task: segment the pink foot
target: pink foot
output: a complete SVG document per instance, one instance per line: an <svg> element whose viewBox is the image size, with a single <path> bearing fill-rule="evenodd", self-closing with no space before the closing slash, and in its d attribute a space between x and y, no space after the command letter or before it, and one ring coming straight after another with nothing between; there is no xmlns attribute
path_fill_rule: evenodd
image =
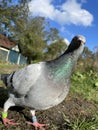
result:
<svg viewBox="0 0 98 130"><path fill-rule="evenodd" d="M4 118L2 119L5 126L9 125L7 124L12 125L18 125L20 123L17 123L13 122L13 119Z"/></svg>
<svg viewBox="0 0 98 130"><path fill-rule="evenodd" d="M34 126L35 128L35 130L39 130L37 129L40 128L40 130L45 130L44 126L48 125L46 124L41 124L37 122L31 123L33 122L26 122L29 124Z"/></svg>

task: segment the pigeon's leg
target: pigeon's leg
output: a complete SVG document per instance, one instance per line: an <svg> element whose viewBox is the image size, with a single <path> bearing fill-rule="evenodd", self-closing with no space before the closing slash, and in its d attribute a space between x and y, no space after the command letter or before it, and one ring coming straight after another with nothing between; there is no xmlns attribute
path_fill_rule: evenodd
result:
<svg viewBox="0 0 98 130"><path fill-rule="evenodd" d="M30 112L32 114L32 122L27 122L28 124L33 125L35 127L35 130L38 130L38 128L40 128L40 130L45 130L44 126L46 126L47 124L40 124L40 123L39 124L35 115L35 110L32 110ZM32 123L33 122L33 123Z"/></svg>
<svg viewBox="0 0 98 130"><path fill-rule="evenodd" d="M5 126L9 125L7 124L14 125L18 124L20 123L16 123L12 121L14 120L10 119L7 118L8 114L8 110L11 106L15 106L15 105L12 99L10 98L5 102L4 107L4 109L2 113L2 119Z"/></svg>

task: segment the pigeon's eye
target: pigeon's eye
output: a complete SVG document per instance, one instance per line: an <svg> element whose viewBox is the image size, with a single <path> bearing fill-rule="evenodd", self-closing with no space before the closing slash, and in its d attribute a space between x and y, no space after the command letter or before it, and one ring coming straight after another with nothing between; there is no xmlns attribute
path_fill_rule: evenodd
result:
<svg viewBox="0 0 98 130"><path fill-rule="evenodd" d="M77 41L80 43L83 41L79 40Z"/></svg>

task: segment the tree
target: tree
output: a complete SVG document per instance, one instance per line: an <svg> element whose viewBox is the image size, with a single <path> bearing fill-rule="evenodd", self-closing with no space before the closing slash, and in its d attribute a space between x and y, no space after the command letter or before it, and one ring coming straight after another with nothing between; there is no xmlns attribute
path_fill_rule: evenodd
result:
<svg viewBox="0 0 98 130"><path fill-rule="evenodd" d="M93 68L94 66L94 70L98 71L98 46L94 47L94 53L93 57L94 61Z"/></svg>
<svg viewBox="0 0 98 130"><path fill-rule="evenodd" d="M50 28L49 23L46 22L45 18L40 17L36 17L36 18L31 19L28 23L25 30L22 32L19 39L20 39L20 42L22 46L22 51L23 55L25 55L28 59L28 63L29 63L33 60L34 63L37 59L37 61L48 60L56 58L58 56L65 50L66 46L66 45L63 38L60 37L59 34L58 30L55 28Z"/></svg>
<svg viewBox="0 0 98 130"><path fill-rule="evenodd" d="M0 32L7 35L7 36L9 35L10 37L14 37L13 35L15 34L16 36L15 32L21 28L24 23L24 21L27 21L28 13L28 8L27 3L26 5L27 0L16 0L17 2L17 4L16 4L11 0L1 0L0 3L1 6L0 11Z"/></svg>
<svg viewBox="0 0 98 130"><path fill-rule="evenodd" d="M65 49L66 48L66 44L63 38L59 36L59 32L57 28L47 28L45 31L46 36L45 39L47 43L47 47L44 54L45 54L44 59L46 60L50 60L54 59L60 55Z"/></svg>
<svg viewBox="0 0 98 130"><path fill-rule="evenodd" d="M32 60L35 61L37 61L35 60L40 61L42 58L43 60L44 52L43 54L45 47L46 49L46 42L44 40L44 36L45 36L44 32L45 24L45 19L41 17L35 17L37 18L33 18L26 26L25 31L24 29L20 36L19 41L21 45L23 55L27 57L28 58L28 62L29 64Z"/></svg>
<svg viewBox="0 0 98 130"><path fill-rule="evenodd" d="M45 53L45 60L51 60L56 58L62 54L65 50L67 45L66 44L64 40L64 39L59 37L59 39L58 40L53 42L47 46L47 51Z"/></svg>
<svg viewBox="0 0 98 130"><path fill-rule="evenodd" d="M59 33L57 29L55 28L50 28L49 24L50 23L46 22L45 18L39 17L28 17L28 5L26 4L27 0L17 0L18 2L18 4L13 4L11 0L7 1L8 0L2 0L3 2L2 8L0 10L1 11L0 18L0 31L7 34L10 39L13 40L20 45L22 54L27 57L28 64L29 62L30 64L33 59L33 62L42 60L46 59L52 59L56 57L61 54L65 47L65 44L63 40L59 35ZM10 1L10 5L9 3Z"/></svg>
<svg viewBox="0 0 98 130"><path fill-rule="evenodd" d="M43 43L41 39L42 39L41 34L42 32L41 27L44 25L41 25L43 20L41 19L36 19L36 18L32 20L29 19L28 14L28 8L27 3L26 5L27 0L17 0L18 4L16 5L13 4L12 1L2 0L2 5L0 17L0 31L7 35L11 40L13 40L19 44L20 44L22 52L23 55L27 57L28 61L29 64L32 58L35 60L35 58L42 57L42 54L40 53L42 49L41 48L44 44L42 46L42 42ZM39 42L39 52L37 51L35 52L36 49L35 44L38 44ZM9 7L9 2L12 5L10 6ZM30 22L28 21L30 20ZM39 22L37 21L39 20ZM38 33L40 32L40 34ZM39 32L38 31L39 29Z"/></svg>
<svg viewBox="0 0 98 130"><path fill-rule="evenodd" d="M80 70L84 71L88 70L93 69L93 64L94 60L92 51L90 51L88 47L85 47L83 52L79 59L76 67L78 69L82 69Z"/></svg>

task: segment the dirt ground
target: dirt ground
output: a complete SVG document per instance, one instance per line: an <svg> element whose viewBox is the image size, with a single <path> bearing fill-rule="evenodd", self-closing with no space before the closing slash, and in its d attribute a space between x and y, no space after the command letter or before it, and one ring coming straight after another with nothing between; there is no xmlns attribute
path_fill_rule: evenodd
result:
<svg viewBox="0 0 98 130"><path fill-rule="evenodd" d="M48 110L42 111L37 111L36 113L38 120L41 123L45 123L50 125L46 126L46 130L71 130L70 125L69 127L67 119L64 119L67 117L72 121L76 120L77 118L81 118L81 121L84 118L88 119L93 117L91 116L96 113L98 114L98 108L96 104L96 103L90 101L84 100L82 96L77 94L71 95L69 94L65 100L60 104L59 105L52 108ZM29 108L14 107L9 109L9 113L8 117L15 120L15 122L19 122L21 124L13 126L9 126L5 127L2 123L2 119L0 119L0 130L34 130L34 127L27 124L26 121L31 121L31 116L29 112ZM3 105L7 98L7 90L1 87L0 88L0 116L1 114L3 109Z"/></svg>

